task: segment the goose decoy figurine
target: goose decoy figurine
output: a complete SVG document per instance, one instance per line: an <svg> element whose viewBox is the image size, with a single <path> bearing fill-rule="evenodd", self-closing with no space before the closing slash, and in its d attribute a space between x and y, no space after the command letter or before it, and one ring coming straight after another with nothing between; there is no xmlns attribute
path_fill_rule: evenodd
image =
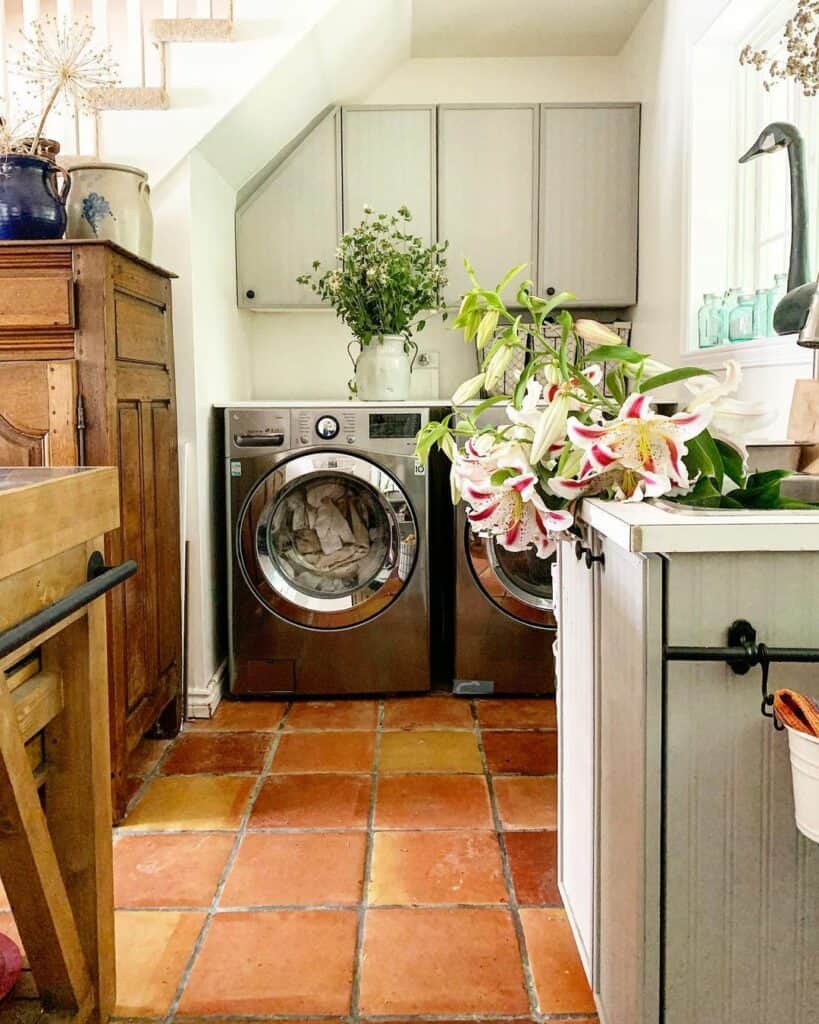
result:
<svg viewBox="0 0 819 1024"><path fill-rule="evenodd" d="M773 122L765 127L755 142L739 160L742 165L760 156L788 149L790 176L791 224L790 260L787 285L788 290L775 309L773 323L776 334L799 334L798 343L806 347L819 347L819 322L812 326L808 323L810 310L817 283L812 281L808 262L809 238L807 189L803 139L797 127L789 123Z"/></svg>

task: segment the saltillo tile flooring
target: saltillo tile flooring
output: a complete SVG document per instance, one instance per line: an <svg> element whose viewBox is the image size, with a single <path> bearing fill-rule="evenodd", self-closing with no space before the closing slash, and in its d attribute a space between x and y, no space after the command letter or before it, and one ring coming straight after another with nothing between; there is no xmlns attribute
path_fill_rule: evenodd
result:
<svg viewBox="0 0 819 1024"><path fill-rule="evenodd" d="M118 1017L185 1021L269 1018L292 1022L427 1021L596 1021L594 1006L561 904L556 881L556 742L554 702L548 699L466 700L437 695L416 698L286 703L223 703L213 720L189 725L175 742L146 741L132 760L134 799L127 819L114 838L118 953ZM0 901L0 930L15 932L8 906Z"/></svg>

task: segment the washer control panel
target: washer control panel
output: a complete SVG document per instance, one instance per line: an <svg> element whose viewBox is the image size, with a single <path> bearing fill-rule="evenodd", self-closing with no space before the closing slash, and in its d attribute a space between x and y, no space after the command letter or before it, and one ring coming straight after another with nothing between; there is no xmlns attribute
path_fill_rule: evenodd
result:
<svg viewBox="0 0 819 1024"><path fill-rule="evenodd" d="M319 418L315 424L315 433L323 440L328 441L337 437L340 431L340 426L338 421L333 415L324 415Z"/></svg>

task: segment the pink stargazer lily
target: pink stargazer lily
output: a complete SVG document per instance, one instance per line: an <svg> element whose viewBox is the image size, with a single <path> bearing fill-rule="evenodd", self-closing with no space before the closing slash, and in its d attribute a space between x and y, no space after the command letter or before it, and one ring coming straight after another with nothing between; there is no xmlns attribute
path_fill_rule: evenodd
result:
<svg viewBox="0 0 819 1024"><path fill-rule="evenodd" d="M625 401L616 420L599 425L586 425L573 418L566 428L572 444L586 452L576 479L554 478L550 483L551 490L563 497L574 497L611 488L628 500L640 500L644 497L659 496L676 488L687 490L690 484L684 458L687 451L685 442L702 432L708 425L712 410L708 407L667 417L655 413L648 395L635 394Z"/></svg>
<svg viewBox="0 0 819 1024"><path fill-rule="evenodd" d="M553 534L567 529L572 525L573 517L569 512L550 510L536 490L537 477L527 457L523 446L515 442L496 441L489 435L480 435L467 441L463 451L456 456L453 469L459 491L468 506L467 517L474 531L480 535L496 537L501 546L512 551L522 551L533 545L539 557L548 557L554 550ZM491 480L496 474L504 477L500 483Z"/></svg>
<svg viewBox="0 0 819 1024"><path fill-rule="evenodd" d="M544 398L549 404L541 414L535 430L532 445L532 461L535 465L548 457L553 458L558 445L557 454L562 449L566 434L569 414L574 411L582 411L588 407L584 400L586 393L578 377L569 380L550 383L544 391ZM596 363L583 368L583 378L596 387L603 379L603 368Z"/></svg>

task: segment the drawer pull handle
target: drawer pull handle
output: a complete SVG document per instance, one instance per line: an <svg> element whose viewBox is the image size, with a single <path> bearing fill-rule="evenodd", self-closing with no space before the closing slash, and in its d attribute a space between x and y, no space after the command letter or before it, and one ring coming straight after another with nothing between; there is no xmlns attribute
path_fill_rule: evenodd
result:
<svg viewBox="0 0 819 1024"><path fill-rule="evenodd" d="M575 556L578 561L584 558L586 567L590 570L595 563L599 563L602 568L605 564L605 554L594 555L591 549L578 540L575 545Z"/></svg>
<svg viewBox="0 0 819 1024"><path fill-rule="evenodd" d="M285 437L284 433L276 433L272 434L261 432L257 433L249 432L251 433L239 434L234 434L234 445L239 448L250 447L281 447L284 443Z"/></svg>

